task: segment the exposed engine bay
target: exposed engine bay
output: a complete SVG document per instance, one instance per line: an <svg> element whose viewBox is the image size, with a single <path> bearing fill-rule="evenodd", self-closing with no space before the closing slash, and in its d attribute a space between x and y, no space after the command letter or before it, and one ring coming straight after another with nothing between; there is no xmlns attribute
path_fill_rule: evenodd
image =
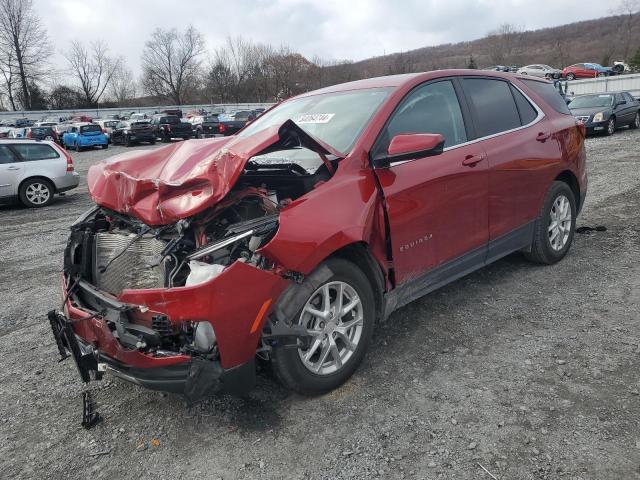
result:
<svg viewBox="0 0 640 480"><path fill-rule="evenodd" d="M65 255L65 272L69 285L81 281L100 291L117 297L125 290L188 287L205 283L215 278L237 261L262 270L277 270L277 266L258 251L277 233L280 210L287 207L290 203L330 178L331 174L325 158L306 148L295 148L256 156L247 163L236 185L222 201L204 212L169 225L150 227L133 217L102 207L96 207L75 221ZM144 314L128 312L125 317L107 319L115 336L124 346L159 355L169 355L173 353L196 353L213 357L217 355L215 334L208 322L187 322L177 326L161 315ZM94 295L85 295L81 288L73 292L80 304L98 312L103 307Z"/></svg>

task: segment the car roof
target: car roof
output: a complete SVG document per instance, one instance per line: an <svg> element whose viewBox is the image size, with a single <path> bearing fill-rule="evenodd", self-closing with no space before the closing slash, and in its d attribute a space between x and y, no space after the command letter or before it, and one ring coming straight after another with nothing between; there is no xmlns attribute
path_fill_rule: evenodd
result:
<svg viewBox="0 0 640 480"><path fill-rule="evenodd" d="M526 76L522 76L509 72L502 72L491 70L463 69L446 69L415 73L393 75L364 79L331 86L299 95L298 98L320 94L356 90L391 87L395 89L407 86L415 85L426 81L443 77L468 76L476 76L491 77L503 79L511 79L516 77L534 80L540 80Z"/></svg>
<svg viewBox="0 0 640 480"><path fill-rule="evenodd" d="M1 138L0 140L0 144L5 144L9 143L14 144L50 144L50 145L54 143L55 142L42 140L32 139L19 139Z"/></svg>

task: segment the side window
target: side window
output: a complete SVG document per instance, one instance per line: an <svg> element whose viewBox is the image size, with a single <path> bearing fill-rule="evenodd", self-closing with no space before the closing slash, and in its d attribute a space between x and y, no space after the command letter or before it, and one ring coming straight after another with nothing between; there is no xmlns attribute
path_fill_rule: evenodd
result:
<svg viewBox="0 0 640 480"><path fill-rule="evenodd" d="M5 164L14 163L18 161L19 161L15 156L9 147L5 145L0 145L0 164Z"/></svg>
<svg viewBox="0 0 640 480"><path fill-rule="evenodd" d="M479 137L483 137L521 127L520 117L509 85L506 81L477 78L464 78L463 83L465 91L471 103L477 119L477 133Z"/></svg>
<svg viewBox="0 0 640 480"><path fill-rule="evenodd" d="M625 98L626 101L632 103L634 102L634 99L629 93L625 92L623 94Z"/></svg>
<svg viewBox="0 0 640 480"><path fill-rule="evenodd" d="M555 87L551 83L532 80L520 80L536 94L540 96L549 106L559 113L571 115L564 98L559 94Z"/></svg>
<svg viewBox="0 0 640 480"><path fill-rule="evenodd" d="M511 85L511 89L516 103L517 109L520 115L521 125L528 125L536 119L538 115L537 111L524 96L518 89Z"/></svg>
<svg viewBox="0 0 640 480"><path fill-rule="evenodd" d="M442 134L445 139L445 147L453 146L468 141L462 114L455 90L451 81L440 81L421 86L411 92L405 97L387 125L385 139L379 147L386 150L392 138L396 135L406 133L427 133Z"/></svg>
<svg viewBox="0 0 640 480"><path fill-rule="evenodd" d="M32 161L59 158L59 154L51 147L47 145L37 144L15 144L13 147L25 161Z"/></svg>
<svg viewBox="0 0 640 480"><path fill-rule="evenodd" d="M621 94L616 94L615 97L615 102L616 104L621 103L626 103L626 98Z"/></svg>

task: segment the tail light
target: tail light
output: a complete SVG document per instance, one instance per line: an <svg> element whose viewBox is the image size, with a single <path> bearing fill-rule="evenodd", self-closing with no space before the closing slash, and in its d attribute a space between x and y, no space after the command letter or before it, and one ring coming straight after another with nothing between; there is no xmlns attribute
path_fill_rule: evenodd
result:
<svg viewBox="0 0 640 480"><path fill-rule="evenodd" d="M107 129L106 128L102 128L102 132L106 134L107 133Z"/></svg>
<svg viewBox="0 0 640 480"><path fill-rule="evenodd" d="M219 126L219 133L225 133L226 129L225 125L222 123L220 123Z"/></svg>
<svg viewBox="0 0 640 480"><path fill-rule="evenodd" d="M73 160L70 154L65 150L63 152L66 158L67 162L66 172L73 172L74 170Z"/></svg>
<svg viewBox="0 0 640 480"><path fill-rule="evenodd" d="M30 129L27 133L26 137L28 138L32 138L32 132Z"/></svg>

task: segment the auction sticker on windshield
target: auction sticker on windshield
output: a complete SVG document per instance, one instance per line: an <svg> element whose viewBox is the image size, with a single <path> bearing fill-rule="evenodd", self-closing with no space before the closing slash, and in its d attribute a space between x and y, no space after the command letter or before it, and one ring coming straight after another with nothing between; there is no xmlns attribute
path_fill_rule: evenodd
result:
<svg viewBox="0 0 640 480"><path fill-rule="evenodd" d="M295 122L297 124L322 124L327 123L334 117L335 113L324 113L322 114L303 114L298 117Z"/></svg>

